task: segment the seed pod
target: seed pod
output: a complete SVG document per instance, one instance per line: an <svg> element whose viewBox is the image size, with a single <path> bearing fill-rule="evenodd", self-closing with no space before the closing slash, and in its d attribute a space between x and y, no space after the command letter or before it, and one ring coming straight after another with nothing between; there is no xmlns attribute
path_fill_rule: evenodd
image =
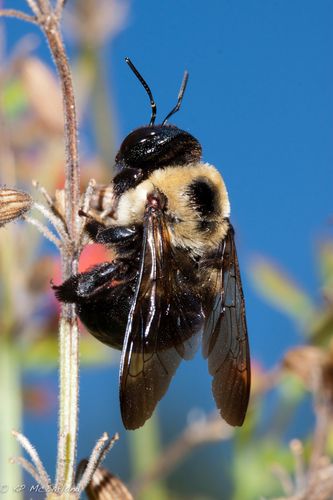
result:
<svg viewBox="0 0 333 500"><path fill-rule="evenodd" d="M116 476L110 473L106 468L99 466L94 473L90 482L86 488L85 492L89 500L133 500L133 497L122 481ZM87 465L87 460L82 460L78 467L78 474L82 473Z"/></svg>
<svg viewBox="0 0 333 500"><path fill-rule="evenodd" d="M0 187L0 227L20 217L30 209L33 201L30 195L27 193L10 188Z"/></svg>

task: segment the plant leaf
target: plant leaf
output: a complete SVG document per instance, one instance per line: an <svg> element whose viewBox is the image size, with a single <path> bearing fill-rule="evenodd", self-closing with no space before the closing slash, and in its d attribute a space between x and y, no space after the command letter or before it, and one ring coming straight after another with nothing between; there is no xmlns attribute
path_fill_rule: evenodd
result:
<svg viewBox="0 0 333 500"><path fill-rule="evenodd" d="M277 266L269 262L265 259L261 258L252 265L251 274L255 285L257 289L266 300L283 312L289 315L300 324L302 328L306 327L312 319L315 312L315 308L310 298L298 285L293 282L291 278L277 268Z"/></svg>

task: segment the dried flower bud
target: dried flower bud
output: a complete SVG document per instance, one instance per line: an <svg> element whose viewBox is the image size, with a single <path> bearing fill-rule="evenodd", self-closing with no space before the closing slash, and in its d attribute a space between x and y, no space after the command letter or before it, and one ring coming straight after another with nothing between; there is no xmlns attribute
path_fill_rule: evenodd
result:
<svg viewBox="0 0 333 500"><path fill-rule="evenodd" d="M4 187L0 187L0 227L20 217L30 209L32 204L32 200L31 196L27 193L13 189Z"/></svg>
<svg viewBox="0 0 333 500"><path fill-rule="evenodd" d="M325 360L325 355L321 349L313 346L303 346L288 350L283 361L283 366L290 371L299 377L308 389L312 391L317 390L318 376L321 372L323 364Z"/></svg>
<svg viewBox="0 0 333 500"><path fill-rule="evenodd" d="M106 469L100 466L95 471L92 478L85 491L89 500L106 500L110 499L115 500L133 500L133 497L127 488L120 479L112 474ZM78 469L84 470L87 465L87 460L82 460L79 465Z"/></svg>
<svg viewBox="0 0 333 500"><path fill-rule="evenodd" d="M289 350L285 356L283 363L284 368L292 372L300 378L308 389L317 395L320 394L333 403L333 359L331 350L327 351L315 346L304 346Z"/></svg>
<svg viewBox="0 0 333 500"><path fill-rule="evenodd" d="M53 210L60 216L63 221L65 221L65 191L62 189L58 189L55 191L55 195L53 201Z"/></svg>
<svg viewBox="0 0 333 500"><path fill-rule="evenodd" d="M67 10L67 30L69 35L81 40L81 43L88 44L93 47L99 46L109 38L113 38L122 30L125 25L128 11L129 3L123 0L85 0L84 2L80 1L74 2L74 8Z"/></svg>
<svg viewBox="0 0 333 500"><path fill-rule="evenodd" d="M18 61L18 68L22 83L24 87L29 103L37 118L40 122L44 129L57 134L63 134L64 124L62 108L63 107L61 93L59 85L55 76L48 67L40 60L34 57L27 57Z"/></svg>
<svg viewBox="0 0 333 500"><path fill-rule="evenodd" d="M333 365L332 350L330 349L327 354L326 359L326 360L323 365L322 370L322 374L323 388L325 392L326 397L330 400L331 404L333 403Z"/></svg>

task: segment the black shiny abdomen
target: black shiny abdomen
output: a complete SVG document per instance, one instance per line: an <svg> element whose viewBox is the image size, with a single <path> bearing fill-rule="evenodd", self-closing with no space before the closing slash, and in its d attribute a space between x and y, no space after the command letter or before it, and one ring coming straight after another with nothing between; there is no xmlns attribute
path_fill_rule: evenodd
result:
<svg viewBox="0 0 333 500"><path fill-rule="evenodd" d="M121 350L124 342L124 336L126 328L130 306L133 299L136 280L132 276L132 279L104 290L93 298L83 303L79 301L76 305L78 316L88 329L97 339L111 347Z"/></svg>

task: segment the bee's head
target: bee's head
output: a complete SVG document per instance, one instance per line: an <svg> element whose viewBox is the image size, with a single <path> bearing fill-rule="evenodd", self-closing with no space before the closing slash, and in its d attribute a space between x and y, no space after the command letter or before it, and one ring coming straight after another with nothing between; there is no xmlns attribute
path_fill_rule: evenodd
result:
<svg viewBox="0 0 333 500"><path fill-rule="evenodd" d="M196 161L200 161L202 149L200 143L189 133L173 125L165 125L164 124L141 127L130 133L124 140L116 157L116 165L118 169L129 167L151 170L167 166L188 164Z"/></svg>
<svg viewBox="0 0 333 500"><path fill-rule="evenodd" d="M199 141L186 131L182 130L175 126L166 124L167 120L175 113L179 110L183 97L188 79L188 73L185 72L182 84L180 89L176 106L173 108L160 125L155 125L156 109L156 105L149 87L143 78L130 60L126 57L126 61L145 89L150 99L151 107L151 117L149 125L138 128L129 134L124 140L116 157L116 166L120 171L124 168L130 168L146 170L152 170L166 166L179 165L183 165L200 161L202 152L202 149Z"/></svg>

